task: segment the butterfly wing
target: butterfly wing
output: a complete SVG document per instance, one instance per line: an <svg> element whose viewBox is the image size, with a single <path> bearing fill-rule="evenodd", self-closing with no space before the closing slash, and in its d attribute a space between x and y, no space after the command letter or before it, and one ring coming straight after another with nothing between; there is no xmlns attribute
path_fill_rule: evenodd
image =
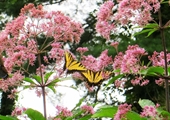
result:
<svg viewBox="0 0 170 120"><path fill-rule="evenodd" d="M90 71L92 70L86 70L88 71L84 71L80 73L85 77L87 81L90 86L94 85L98 85L99 84L103 81L102 72L103 71L96 72Z"/></svg>
<svg viewBox="0 0 170 120"><path fill-rule="evenodd" d="M86 66L84 66L79 62L76 60L75 61L72 55L70 55L72 54L66 51L65 54L65 60L64 69L65 71L67 68L67 73L71 73L75 71L83 71L88 70L84 67Z"/></svg>

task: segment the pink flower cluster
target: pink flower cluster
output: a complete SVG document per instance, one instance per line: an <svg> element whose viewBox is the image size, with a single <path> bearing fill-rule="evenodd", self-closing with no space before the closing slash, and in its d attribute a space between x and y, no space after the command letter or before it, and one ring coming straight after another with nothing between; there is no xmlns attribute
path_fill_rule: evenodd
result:
<svg viewBox="0 0 170 120"><path fill-rule="evenodd" d="M152 62L153 66L160 66L164 67L165 66L164 53L165 52L161 52L159 53L155 51L154 52L152 56L149 56L149 60ZM169 63L170 61L170 53L167 53L167 63ZM170 66L170 64L167 65Z"/></svg>
<svg viewBox="0 0 170 120"><path fill-rule="evenodd" d="M142 66L140 60L142 56L147 55L147 54L145 50L146 49L141 48L137 45L129 45L126 51L124 52L126 53L119 52L117 56L115 56L113 64L113 69L117 69L120 70L120 73L127 74L140 74L140 70L147 68L145 67L147 66ZM131 80L131 83L134 85L142 85L140 86L147 85L149 82L149 80L145 80L140 76L136 77L135 79ZM121 84L121 87L125 81L115 81L118 88Z"/></svg>
<svg viewBox="0 0 170 120"><path fill-rule="evenodd" d="M112 18L113 12L112 14L112 9L114 5L114 4L111 0L106 2L101 6L99 13L97 14L97 18L96 29L98 33L99 33L105 38L109 40L110 39L110 35L111 31L116 27L114 26L116 25L112 24L113 19Z"/></svg>
<svg viewBox="0 0 170 120"><path fill-rule="evenodd" d="M129 45L126 51L125 50L125 54L124 54L121 52L119 52L117 56L115 56L113 64L113 69L120 69L121 74L122 73L126 73L129 74L133 73L135 74L139 72L141 68L145 67L143 66L141 66L140 63L140 58L145 55L147 55L147 54L144 48L141 48L137 45Z"/></svg>
<svg viewBox="0 0 170 120"><path fill-rule="evenodd" d="M80 37L84 31L81 24L74 21L69 18L59 11L55 12L54 11L50 12L43 10L43 6L39 4L36 8L33 4L29 4L24 6L21 10L20 16L19 16L13 20L6 24L6 26L4 30L0 32L0 50L1 52L5 52L6 54L4 61L4 65L8 72L10 73L14 73L15 72L13 68L16 67L21 69L17 72L21 75L19 79L15 79L16 82L20 81L23 77L22 76L27 70L23 68L23 65L27 63L29 64L28 67L29 69L29 66L33 66L37 60L37 56L41 54L41 55L44 54L43 59L47 64L49 59L57 60L57 63L61 63L63 59L63 42L68 42L66 41L74 42L78 43L80 41ZM8 80L13 80L9 82L7 82L5 86L0 86L4 90L8 89L6 87L11 83L12 85L15 75L14 75ZM43 35L44 39L41 39L41 47L37 38L42 38ZM36 70L40 70L42 68L46 68L46 66L44 65L39 65L43 67ZM48 40L50 39L51 41Z"/></svg>
<svg viewBox="0 0 170 120"><path fill-rule="evenodd" d="M56 106L57 112L57 116L64 117L68 117L73 115L71 111L66 108L65 108L61 106L56 105L58 106Z"/></svg>
<svg viewBox="0 0 170 120"><path fill-rule="evenodd" d="M78 51L81 55L88 51L88 48L86 47L80 47L75 50Z"/></svg>
<svg viewBox="0 0 170 120"><path fill-rule="evenodd" d="M26 108L22 107L18 107L14 109L12 113L12 116L15 116L22 115L23 112L26 111Z"/></svg>
<svg viewBox="0 0 170 120"><path fill-rule="evenodd" d="M127 112L131 110L131 105L129 105L127 103L119 105L117 113L115 115L113 120L123 120L121 119L125 117L123 116L125 116Z"/></svg>
<svg viewBox="0 0 170 120"><path fill-rule="evenodd" d="M83 57L81 62L86 68L95 72L103 70L104 68L108 66L108 65L113 63L112 57L110 56L108 56L108 50L106 50L102 52L98 58L93 57L92 55L84 56Z"/></svg>
<svg viewBox="0 0 170 120"><path fill-rule="evenodd" d="M5 80L0 80L0 87L2 90L6 92L7 90L8 92L8 88L11 87L15 86L19 86L21 82L24 77L23 76L20 72L17 72L13 73L13 76L9 78L8 78ZM12 94L14 95L13 92Z"/></svg>
<svg viewBox="0 0 170 120"><path fill-rule="evenodd" d="M95 113L93 107L92 106L84 105L80 108L85 111L85 114L89 114L87 113L94 114Z"/></svg>
<svg viewBox="0 0 170 120"><path fill-rule="evenodd" d="M97 19L96 28L97 32L101 34L102 36L108 40L110 39L110 33L115 30L116 30L116 25L122 24L120 25L126 25L130 23L134 24L138 24L139 26L143 26L147 24L148 22L152 20L151 13L152 12L156 12L158 11L160 7L160 3L159 0L117 0L119 4L118 5L118 6L115 5L115 9L117 7L117 10L114 14L113 11L114 3L110 0L108 1L107 1L101 6L99 11L97 15Z"/></svg>
<svg viewBox="0 0 170 120"><path fill-rule="evenodd" d="M159 0L120 0L119 3L118 9L116 14L115 15L114 19L117 21L118 21L123 25L125 25L129 23L130 22L134 24L138 24L140 26L146 25L148 22L152 20L151 13L152 11L156 12L158 11L160 7L160 3Z"/></svg>
<svg viewBox="0 0 170 120"><path fill-rule="evenodd" d="M144 86L148 84L149 82L149 80L147 79L143 79L143 77L141 76L139 77L134 77L136 78L131 80L132 85L137 85Z"/></svg>
<svg viewBox="0 0 170 120"><path fill-rule="evenodd" d="M142 113L141 111L141 116L144 117L151 117L153 119L157 119L161 120L161 117L160 119L161 116L160 117L156 109L158 106L145 106L143 109Z"/></svg>

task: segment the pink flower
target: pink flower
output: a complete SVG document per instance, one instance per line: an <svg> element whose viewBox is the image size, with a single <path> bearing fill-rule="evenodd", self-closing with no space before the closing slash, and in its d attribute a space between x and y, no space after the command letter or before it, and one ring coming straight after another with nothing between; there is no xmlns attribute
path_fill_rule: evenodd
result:
<svg viewBox="0 0 170 120"><path fill-rule="evenodd" d="M77 51L82 54L83 54L83 53L88 51L88 48L86 47L80 47L75 50Z"/></svg>
<svg viewBox="0 0 170 120"><path fill-rule="evenodd" d="M145 66L141 66L140 62L140 58L145 55L147 55L147 52L146 54L145 49L141 48L137 45L133 45L131 46L129 45L127 50L126 50L124 55L122 52L121 52L117 54L119 55L115 56L113 64L113 69L121 69L119 70L123 73L132 73L136 74L137 73L143 68L147 69L146 68Z"/></svg>
<svg viewBox="0 0 170 120"><path fill-rule="evenodd" d="M84 105L80 108L85 111L86 114L91 113L89 114L94 114L95 113L93 107L92 106Z"/></svg>
<svg viewBox="0 0 170 120"><path fill-rule="evenodd" d="M55 11L49 12L44 10L42 5L35 6L32 4L28 4L23 7L19 16L13 20L7 23L6 26L2 32L0 32L0 51L6 53L4 61L4 65L8 72L15 74L13 77L8 79L11 82L5 83L1 81L3 86L0 85L1 89L6 91L8 86L15 85L19 85L18 82L21 78L15 80L15 84L13 78L16 74L20 74L23 79L24 73L31 74L30 71L30 66L37 64L38 58L39 55L44 57L44 61L48 64L48 60L53 59L51 60L56 60L56 66L60 66L63 60L63 56L64 52L63 47L64 42L74 42L78 43L80 40L80 38L84 31L81 24L76 22L72 20L67 16L65 16L61 11L53 12ZM34 68L37 70L37 74L44 73L47 66L45 65L39 64L39 68ZM23 70L15 72L13 68L17 68L17 70ZM61 74L61 67L59 71Z"/></svg>
<svg viewBox="0 0 170 120"><path fill-rule="evenodd" d="M108 50L104 50L100 55L98 58L98 59L97 63L100 70L101 70L109 65L113 63L112 57L110 56L108 56Z"/></svg>
<svg viewBox="0 0 170 120"><path fill-rule="evenodd" d="M162 86L164 84L165 80L161 78L157 79L159 80L155 80L155 83L160 86Z"/></svg>
<svg viewBox="0 0 170 120"><path fill-rule="evenodd" d="M15 116L22 115L22 113L27 109L23 107L17 107L19 108L15 108L12 112L12 116Z"/></svg>
<svg viewBox="0 0 170 120"><path fill-rule="evenodd" d="M65 108L61 106L56 105L58 106L56 106L57 111L57 115L63 116L64 117L68 117L73 115L71 111L66 108Z"/></svg>
<svg viewBox="0 0 170 120"><path fill-rule="evenodd" d="M144 117L150 117L154 118L159 115L158 114L158 113L155 106L146 106L143 108L143 112L141 112L141 116Z"/></svg>
<svg viewBox="0 0 170 120"><path fill-rule="evenodd" d="M13 99L17 98L16 97L17 92L18 94L18 90L14 88L14 89L11 90L11 94L7 96L9 97L7 98Z"/></svg>
<svg viewBox="0 0 170 120"><path fill-rule="evenodd" d="M153 66L160 66L164 67L165 66L164 53L165 52L161 52L159 53L155 51L154 51L153 55L148 57L151 62L152 62ZM170 61L170 53L167 53L167 62L168 64ZM169 64L167 65L170 66Z"/></svg>
<svg viewBox="0 0 170 120"><path fill-rule="evenodd" d="M157 0L153 0L155 1L151 0L146 1L144 0L123 0L119 1L119 3L118 12L115 14L114 19L123 25L128 24L128 22L130 22L134 24L137 24L141 26L145 25L150 21L152 20L151 14L152 10L156 10L154 11L157 12L160 6L160 2ZM135 11L137 12L134 12Z"/></svg>
<svg viewBox="0 0 170 120"><path fill-rule="evenodd" d="M108 50L106 50L102 52L99 57L96 58L91 55L85 56L83 56L81 62L86 68L95 72L103 70L104 68L111 64L112 64L113 61L111 56L108 56Z"/></svg>
<svg viewBox="0 0 170 120"><path fill-rule="evenodd" d="M91 55L87 55L89 56L83 56L82 60L81 61L82 64L88 69L94 71L99 71L99 69L97 65L97 59Z"/></svg>
<svg viewBox="0 0 170 120"><path fill-rule="evenodd" d="M114 85L115 83L116 88L124 88L125 82L128 80L115 80Z"/></svg>
<svg viewBox="0 0 170 120"><path fill-rule="evenodd" d="M114 3L110 0L108 1L107 1L102 5L101 6L97 15L96 31L102 35L102 36L108 40L110 39L110 34L117 30L117 26L123 25L124 26L128 24L138 24L139 26L143 26L153 20L152 15L151 17L151 12L156 12L158 11L160 7L160 3L159 0L118 0L117 11L115 9L113 12Z"/></svg>
<svg viewBox="0 0 170 120"><path fill-rule="evenodd" d="M114 117L114 120L120 120L124 117L127 112L131 110L131 105L129 105L126 103L124 104L119 105L118 110Z"/></svg>
<svg viewBox="0 0 170 120"><path fill-rule="evenodd" d="M141 78L143 77L137 77L136 75L135 79L132 79L131 82L133 85L138 85L143 86L148 84L149 82L149 80L145 79Z"/></svg>
<svg viewBox="0 0 170 120"><path fill-rule="evenodd" d="M117 50L119 43L120 42L112 42L110 45L112 46Z"/></svg>
<svg viewBox="0 0 170 120"><path fill-rule="evenodd" d="M110 35L111 31L112 30L116 27L114 26L116 25L112 24L112 15L111 17L112 13L112 9L114 5L114 4L111 0L106 2L101 6L99 13L97 15L97 19L96 28L97 32L101 34L102 36L108 40L110 39Z"/></svg>

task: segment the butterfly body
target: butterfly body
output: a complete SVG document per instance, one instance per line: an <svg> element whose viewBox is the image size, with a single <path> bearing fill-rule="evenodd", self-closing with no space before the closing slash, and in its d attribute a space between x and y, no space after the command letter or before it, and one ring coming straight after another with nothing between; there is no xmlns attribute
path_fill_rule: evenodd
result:
<svg viewBox="0 0 170 120"><path fill-rule="evenodd" d="M72 73L76 71L84 71L88 69L84 68L86 67L82 65L79 61L75 60L71 54L71 52L70 54L67 50L65 53L65 59L64 70L67 70L67 73Z"/></svg>

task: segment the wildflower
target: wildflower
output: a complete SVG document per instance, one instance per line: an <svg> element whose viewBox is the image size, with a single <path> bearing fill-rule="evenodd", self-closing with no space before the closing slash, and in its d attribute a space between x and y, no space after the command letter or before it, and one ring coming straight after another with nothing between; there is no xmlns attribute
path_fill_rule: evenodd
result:
<svg viewBox="0 0 170 120"><path fill-rule="evenodd" d="M15 108L12 112L12 116L15 116L22 115L22 113L27 109L24 107L19 107Z"/></svg>
<svg viewBox="0 0 170 120"><path fill-rule="evenodd" d="M94 114L94 110L92 106L84 105L80 108L85 111L86 114L91 113L89 114Z"/></svg>
<svg viewBox="0 0 170 120"><path fill-rule="evenodd" d="M110 34L111 30L112 30L116 27L114 26L116 25L112 24L111 20L112 22L112 15L111 17L112 13L112 9L114 5L114 4L111 0L106 2L101 6L101 7L98 14L97 15L97 19L96 28L97 32L101 34L102 36L108 40L110 39Z"/></svg>
<svg viewBox="0 0 170 120"><path fill-rule="evenodd" d="M156 106L146 106L143 108L143 112L141 112L141 116L144 117L149 117L149 116L154 118L155 117L159 114L158 113L155 107Z"/></svg>
<svg viewBox="0 0 170 120"><path fill-rule="evenodd" d="M124 117L127 112L131 110L131 105L129 105L126 103L124 104L119 105L118 110L114 117L114 120L120 120Z"/></svg>
<svg viewBox="0 0 170 120"><path fill-rule="evenodd" d="M114 47L116 50L116 52L118 52L118 48L119 42L112 42L110 45Z"/></svg>
<svg viewBox="0 0 170 120"><path fill-rule="evenodd" d="M58 106L56 106L57 111L57 115L64 117L68 117L73 115L71 111L66 108L65 108L61 106L56 105Z"/></svg>
<svg viewBox="0 0 170 120"><path fill-rule="evenodd" d="M88 48L86 47L80 47L75 50L79 52L82 54L87 51L88 51Z"/></svg>
<svg viewBox="0 0 170 120"><path fill-rule="evenodd" d="M155 83L160 86L162 86L163 85L165 80L161 78L157 79L159 80L155 80Z"/></svg>

